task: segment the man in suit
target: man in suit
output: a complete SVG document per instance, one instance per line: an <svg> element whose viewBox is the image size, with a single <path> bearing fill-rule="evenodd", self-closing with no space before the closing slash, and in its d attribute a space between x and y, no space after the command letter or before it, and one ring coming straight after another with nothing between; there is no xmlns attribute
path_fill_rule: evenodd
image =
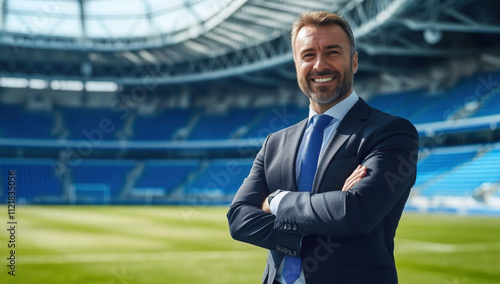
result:
<svg viewBox="0 0 500 284"><path fill-rule="evenodd" d="M250 173L238 191L227 214L230 232L234 239L270 250L262 282L267 284L286 283L306 284L323 283L398 283L393 252L395 232L405 204L415 180L418 149L418 135L413 125L407 120L384 113L371 107L352 90L353 76L358 66L358 55L350 26L342 17L325 12L310 12L300 16L292 30L292 45L299 86L310 99L309 117L295 125L269 135L256 157Z"/></svg>

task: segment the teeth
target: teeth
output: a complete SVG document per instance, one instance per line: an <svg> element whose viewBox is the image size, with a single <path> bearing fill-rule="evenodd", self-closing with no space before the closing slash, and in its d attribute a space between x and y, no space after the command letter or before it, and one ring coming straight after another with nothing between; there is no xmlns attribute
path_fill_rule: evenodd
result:
<svg viewBox="0 0 500 284"><path fill-rule="evenodd" d="M316 82L320 82L318 83L324 82L328 82L334 79L331 77L327 77L329 78L317 78L313 80Z"/></svg>

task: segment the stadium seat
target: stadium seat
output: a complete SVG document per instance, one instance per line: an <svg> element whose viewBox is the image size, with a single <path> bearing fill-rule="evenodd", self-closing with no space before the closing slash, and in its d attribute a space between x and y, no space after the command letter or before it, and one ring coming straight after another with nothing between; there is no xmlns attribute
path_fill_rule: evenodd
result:
<svg viewBox="0 0 500 284"><path fill-rule="evenodd" d="M308 116L309 107L300 107L293 105L286 105L265 109L264 114L257 120L251 128L246 137L251 138L260 138L265 137L271 133L292 125L300 121Z"/></svg>
<svg viewBox="0 0 500 284"><path fill-rule="evenodd" d="M133 190L155 189L153 188L162 189L165 195L167 195L184 182L190 174L199 168L200 162L196 160L180 161L170 160L172 161L146 161L142 174L136 182Z"/></svg>
<svg viewBox="0 0 500 284"><path fill-rule="evenodd" d="M438 153L434 153L430 155L424 159L419 161L417 165L417 179L414 187L419 187L432 180L433 178L438 177L446 173L456 167L470 160L476 155L477 151L473 150L462 151L464 152Z"/></svg>
<svg viewBox="0 0 500 284"><path fill-rule="evenodd" d="M441 176L422 189L421 194L425 196L472 196L475 189L485 182L495 183L500 181L500 167L498 167L498 162L500 159L500 149L494 149L472 160L457 167Z"/></svg>
<svg viewBox="0 0 500 284"><path fill-rule="evenodd" d="M7 184L7 176L9 171L14 170L16 174L16 185L17 183L16 197L19 203L21 199L28 203L39 203L49 200L53 201L57 199L61 200L63 196L62 179L56 175L56 163L54 160L44 159L0 159L0 174L1 180ZM3 194L6 194L6 189Z"/></svg>
<svg viewBox="0 0 500 284"><path fill-rule="evenodd" d="M24 110L23 106L17 105L0 105L0 120L5 123L0 124L0 137L8 138L51 139L55 138L51 135L51 131L54 125L54 119L53 114L46 112Z"/></svg>
<svg viewBox="0 0 500 284"><path fill-rule="evenodd" d="M487 116L489 115L500 114L500 91L497 91L490 97L483 102L481 106L473 115L473 117Z"/></svg>
<svg viewBox="0 0 500 284"><path fill-rule="evenodd" d="M116 134L121 130L127 118L123 116L123 113L114 112L110 109L94 109L72 108L61 108L65 128L69 131L69 135L68 139L81 140L115 140L118 138Z"/></svg>
<svg viewBox="0 0 500 284"><path fill-rule="evenodd" d="M92 191L103 191L103 194L107 195L111 198L118 198L125 184L126 176L129 171L133 168L135 164L133 161L125 160L85 160L73 167L71 167L73 180L73 184L77 187L83 188L86 194L92 195Z"/></svg>
<svg viewBox="0 0 500 284"><path fill-rule="evenodd" d="M132 139L135 140L172 140L175 131L186 126L195 112L194 110L190 109L189 110L183 109L168 109L154 115L137 115L133 129L134 135Z"/></svg>
<svg viewBox="0 0 500 284"><path fill-rule="evenodd" d="M259 109L233 109L223 114L204 114L199 118L198 122L193 128L189 137L190 140L199 140L222 139L230 139L231 137L239 127L250 124L252 121L259 113Z"/></svg>
<svg viewBox="0 0 500 284"><path fill-rule="evenodd" d="M236 159L232 160L224 159L219 159L211 162L191 183L187 185L184 191L186 194L199 195L204 195L219 194L226 195L235 194L243 181L248 175L252 166L253 160L251 159Z"/></svg>

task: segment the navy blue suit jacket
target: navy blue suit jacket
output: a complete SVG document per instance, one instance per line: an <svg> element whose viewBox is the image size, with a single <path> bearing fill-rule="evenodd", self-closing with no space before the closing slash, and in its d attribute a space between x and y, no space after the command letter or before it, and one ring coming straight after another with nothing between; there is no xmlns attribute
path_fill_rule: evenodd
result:
<svg viewBox="0 0 500 284"><path fill-rule="evenodd" d="M299 146L306 127L307 119L268 136L256 157L250 173L238 191L227 214L230 232L234 239L269 249L269 253L262 283L272 283L278 268L285 254L296 255L302 258L305 276L307 284L324 283L380 283L389 284L398 282L393 252L395 232L405 204L415 180L418 151L418 134L413 125L407 120L381 112L359 99L343 119L333 135L318 166L312 192L297 192L295 162ZM282 199L276 216L261 210L261 204L268 195L278 189L292 191ZM368 175L348 191L341 191L345 180L360 163L368 168Z"/></svg>

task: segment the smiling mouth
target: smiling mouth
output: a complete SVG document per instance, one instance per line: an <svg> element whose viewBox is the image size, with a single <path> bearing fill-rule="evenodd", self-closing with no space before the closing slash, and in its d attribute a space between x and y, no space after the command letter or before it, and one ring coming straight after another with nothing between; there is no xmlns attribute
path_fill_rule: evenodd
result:
<svg viewBox="0 0 500 284"><path fill-rule="evenodd" d="M328 82L332 81L335 77L329 77L325 78L314 78L313 81L317 83L321 83Z"/></svg>

